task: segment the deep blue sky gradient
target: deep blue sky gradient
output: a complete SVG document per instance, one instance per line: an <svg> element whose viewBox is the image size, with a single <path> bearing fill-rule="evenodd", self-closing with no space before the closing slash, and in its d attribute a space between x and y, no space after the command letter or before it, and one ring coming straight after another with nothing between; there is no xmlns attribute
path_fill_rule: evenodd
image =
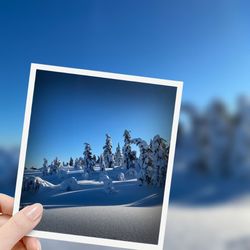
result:
<svg viewBox="0 0 250 250"><path fill-rule="evenodd" d="M113 153L119 141L121 148L123 145L123 133L125 129L130 130L133 138L141 137L149 143L154 136L158 134L169 142L170 138L176 97L176 87L172 87L160 85L148 84L101 78L45 71L38 70L36 78L29 134L26 162L26 167L37 166L41 167L44 156L51 162L56 156L63 161L68 161L71 156L74 158L83 156L84 142L90 143L94 154L99 155L103 152L103 147L105 143L105 134L107 133L112 137L113 143Z"/></svg>
<svg viewBox="0 0 250 250"><path fill-rule="evenodd" d="M218 96L231 105L238 94L243 93L249 93L250 70L250 0L166 0L162 1L132 0L125 1L109 0L105 1L95 0L84 1L80 0L70 1L60 0L27 0L23 1L15 0L1 0L0 5L0 113L1 118L0 127L0 144L4 146L19 144L21 140L21 136L30 65L31 62L90 69L145 76L163 78L184 81L183 101L191 101L201 108L205 106L213 97Z"/></svg>

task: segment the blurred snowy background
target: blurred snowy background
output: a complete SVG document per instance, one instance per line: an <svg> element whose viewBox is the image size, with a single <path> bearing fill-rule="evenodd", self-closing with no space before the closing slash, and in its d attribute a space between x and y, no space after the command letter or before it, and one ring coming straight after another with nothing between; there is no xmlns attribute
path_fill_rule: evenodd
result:
<svg viewBox="0 0 250 250"><path fill-rule="evenodd" d="M36 1L31 0L17 1L0 0L0 7L0 173L0 191L13 195L15 183L19 147L22 127L30 64L32 62L156 77L184 81L184 89L182 111L178 140L168 217L165 250L243 250L250 249L250 229L249 146L249 102L247 97L238 97L243 93L249 97L250 70L250 0L160 0L116 1L112 0L102 1L97 0L85 1L50 0ZM97 250L101 247L42 240L44 249L69 249L73 250L84 249ZM74 121L74 117L65 117L57 123Z"/></svg>

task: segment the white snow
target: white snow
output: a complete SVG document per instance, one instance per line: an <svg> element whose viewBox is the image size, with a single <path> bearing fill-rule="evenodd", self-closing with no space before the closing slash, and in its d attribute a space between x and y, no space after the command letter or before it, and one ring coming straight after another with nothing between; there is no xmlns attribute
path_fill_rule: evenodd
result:
<svg viewBox="0 0 250 250"><path fill-rule="evenodd" d="M193 207L169 206L165 245L164 249L173 250L246 250L250 249L250 215L249 211L250 203L244 204L237 202L229 204L209 207ZM245 248L243 244L247 244ZM247 239L248 243L245 242Z"/></svg>
<svg viewBox="0 0 250 250"><path fill-rule="evenodd" d="M250 212L249 214L250 201L249 196L243 199L233 201L227 204L209 207L205 206L190 207L184 206L170 205L168 213L167 225L165 237L164 250L250 250ZM64 250L68 249L75 250L106 250L111 249L98 246L92 246L84 244L80 244L65 242L42 240L42 245L44 249L59 249ZM61 210L60 214L65 212L68 210ZM95 210L93 215L97 215ZM148 216L149 220L153 217ZM120 216L119 221L120 222L122 217ZM87 227L91 226L88 223Z"/></svg>

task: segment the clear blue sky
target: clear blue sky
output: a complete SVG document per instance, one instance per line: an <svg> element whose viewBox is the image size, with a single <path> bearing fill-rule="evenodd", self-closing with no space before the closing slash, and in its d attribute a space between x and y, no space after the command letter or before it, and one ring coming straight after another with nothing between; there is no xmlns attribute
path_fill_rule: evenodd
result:
<svg viewBox="0 0 250 250"><path fill-rule="evenodd" d="M170 140L172 121L174 111L176 92L176 88L166 86L149 84L131 83L124 81L83 76L43 71L38 71L36 78L36 82L34 94L26 162L26 167L37 166L41 166L45 156L51 162L57 156L63 161L68 161L71 156L74 158L83 156L84 142L90 143L94 154L99 155L103 152L103 147L105 143L105 134L107 133L112 137L113 143L113 153L118 143L123 147L123 133L125 129L130 130L133 138L140 137L148 142L156 135L158 134L166 140Z"/></svg>
<svg viewBox="0 0 250 250"><path fill-rule="evenodd" d="M6 146L20 143L28 81L30 63L32 62L123 73L171 79L184 81L184 101L191 101L202 108L215 96L219 96L230 104L239 93L249 93L250 73L250 1L246 0L169 0L159 1L135 0L121 1L114 0L100 1L93 0L85 1L79 0L71 1L57 0L53 1L45 0L14 1L2 0L0 4L0 113L0 144Z"/></svg>

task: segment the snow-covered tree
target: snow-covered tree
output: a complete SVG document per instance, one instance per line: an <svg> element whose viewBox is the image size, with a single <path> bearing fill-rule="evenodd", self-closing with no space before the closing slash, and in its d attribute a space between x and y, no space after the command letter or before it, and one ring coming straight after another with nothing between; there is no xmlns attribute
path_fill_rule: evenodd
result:
<svg viewBox="0 0 250 250"><path fill-rule="evenodd" d="M121 166L123 163L123 158L120 146L119 142L118 145L116 149L115 158L115 165L117 166Z"/></svg>
<svg viewBox="0 0 250 250"><path fill-rule="evenodd" d="M110 179L108 175L106 174L108 173L102 172L100 175L100 182L103 182L104 185L103 186L105 192L109 194L116 192L115 188L114 187L112 179Z"/></svg>
<svg viewBox="0 0 250 250"><path fill-rule="evenodd" d="M34 192L38 192L38 191L40 187L40 185L39 180L43 180L41 178L33 176L28 176L30 177L24 177L23 180L23 184L22 189L23 191Z"/></svg>
<svg viewBox="0 0 250 250"><path fill-rule="evenodd" d="M166 177L167 168L168 160L169 148L166 141L158 135L156 135L150 144L151 152L152 150L153 168L152 183L155 185L160 186L164 186Z"/></svg>
<svg viewBox="0 0 250 250"><path fill-rule="evenodd" d="M83 153L84 157L84 164L85 168L87 171L88 172L94 171L93 170L93 166L94 166L93 162L92 151L90 144L86 143L85 144L85 148Z"/></svg>
<svg viewBox="0 0 250 250"><path fill-rule="evenodd" d="M61 162L58 158L57 156L52 162L50 166L50 174L57 174L59 171L61 164Z"/></svg>
<svg viewBox="0 0 250 250"><path fill-rule="evenodd" d="M45 157L44 159L43 166L43 176L49 175L48 174L48 161Z"/></svg>
<svg viewBox="0 0 250 250"><path fill-rule="evenodd" d="M222 102L218 101L214 101L208 108L205 114L207 121L207 136L208 134L207 140L204 146L203 155L205 159L204 159L207 164L209 171L216 175L224 175L229 173L229 166L228 157L230 146L231 138L231 129L229 117L226 107Z"/></svg>
<svg viewBox="0 0 250 250"><path fill-rule="evenodd" d="M232 150L230 162L231 162L231 170L236 176L241 177L250 177L250 98L249 98L243 96L239 98L238 105L238 110L236 120L234 125L235 129L233 136Z"/></svg>
<svg viewBox="0 0 250 250"><path fill-rule="evenodd" d="M131 141L131 136L129 131L127 130L125 130L123 135L124 139L124 145L122 150L123 152L123 166L127 168L128 170L132 165L132 158Z"/></svg>
<svg viewBox="0 0 250 250"><path fill-rule="evenodd" d="M74 162L74 168L77 169L78 169L79 165L79 159L77 157Z"/></svg>
<svg viewBox="0 0 250 250"><path fill-rule="evenodd" d="M105 144L103 148L104 149L103 153L105 164L106 167L108 168L112 168L114 165L114 156L112 152L112 140L110 135L106 134L106 140Z"/></svg>
<svg viewBox="0 0 250 250"><path fill-rule="evenodd" d="M153 185L153 177L154 169L153 162L152 151L147 142L143 140L140 138L135 138L137 139L133 139L132 142L139 146L140 151L139 164L141 169L140 170L140 175L139 179L143 185L144 184Z"/></svg>
<svg viewBox="0 0 250 250"><path fill-rule="evenodd" d="M79 157L78 164L80 169L84 169L84 158L83 157Z"/></svg>
<svg viewBox="0 0 250 250"><path fill-rule="evenodd" d="M74 164L73 158L71 157L70 156L69 165L70 166L72 167Z"/></svg>
<svg viewBox="0 0 250 250"><path fill-rule="evenodd" d="M105 165L103 154L101 154L101 156L99 158L99 163L100 171L102 171L102 172L106 170Z"/></svg>

